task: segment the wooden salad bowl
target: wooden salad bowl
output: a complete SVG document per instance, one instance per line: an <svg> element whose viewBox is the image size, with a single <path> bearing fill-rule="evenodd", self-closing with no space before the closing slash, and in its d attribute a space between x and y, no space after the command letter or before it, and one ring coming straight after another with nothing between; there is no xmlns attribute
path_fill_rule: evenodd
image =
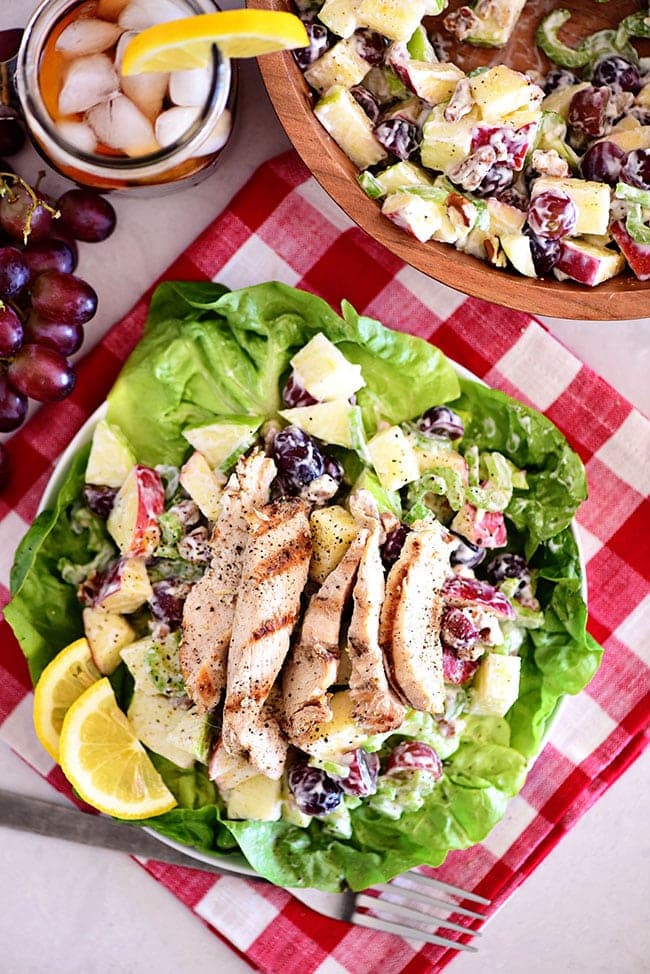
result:
<svg viewBox="0 0 650 974"><path fill-rule="evenodd" d="M314 99L290 51L260 56L258 62L265 86L277 115L295 149L323 188L355 223L399 258L428 276L464 293L522 311L563 318L595 320L621 320L650 316L650 282L640 282L628 271L594 288L570 282L560 282L553 279L531 279L509 271L499 270L480 260L457 251L450 245L433 241L423 243L395 226L381 214L379 204L367 197L357 182L358 170L319 123L312 110ZM570 0L529 0L511 42L502 49L479 48L449 40L449 58L466 71L478 66L503 63L522 71L530 69L548 70L548 62L535 43L535 31L542 17L559 6L572 10L571 31L563 29L562 38L572 45L593 31L617 25L624 16L646 7L637 0L619 0L607 4ZM267 10L294 11L290 0L247 0L248 7ZM463 4L457 0L450 0L449 11ZM429 26L435 26L442 18L428 18Z"/></svg>

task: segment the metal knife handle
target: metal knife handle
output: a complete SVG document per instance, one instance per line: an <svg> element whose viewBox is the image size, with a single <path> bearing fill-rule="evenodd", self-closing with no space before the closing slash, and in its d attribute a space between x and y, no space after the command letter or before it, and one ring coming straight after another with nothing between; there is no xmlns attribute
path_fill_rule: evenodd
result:
<svg viewBox="0 0 650 974"><path fill-rule="evenodd" d="M245 876L235 870L193 858L159 841L138 827L117 822L105 816L85 813L73 808L17 794L0 789L0 826L62 839L86 845L111 849L154 860L217 874L237 876L264 882L261 878Z"/></svg>

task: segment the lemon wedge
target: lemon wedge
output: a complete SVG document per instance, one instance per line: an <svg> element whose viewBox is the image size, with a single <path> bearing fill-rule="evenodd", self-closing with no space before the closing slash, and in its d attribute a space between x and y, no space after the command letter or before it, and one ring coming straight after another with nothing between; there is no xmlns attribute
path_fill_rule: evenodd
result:
<svg viewBox="0 0 650 974"><path fill-rule="evenodd" d="M70 644L58 653L43 671L35 689L33 715L35 731L42 745L54 760L59 761L59 740L65 714L74 702L91 684L99 680L101 676L93 661L88 643L84 637Z"/></svg>
<svg viewBox="0 0 650 974"><path fill-rule="evenodd" d="M205 66L210 62L212 46L216 44L225 56L231 58L253 57L270 52L308 46L309 39L304 26L297 16L286 12L237 9L193 16L159 24L144 30L130 41L125 50L121 69L124 76L150 72L165 72L191 69Z"/></svg>
<svg viewBox="0 0 650 974"><path fill-rule="evenodd" d="M92 806L114 817L133 820L156 816L168 811L176 805L176 800L155 768L141 743L137 739L125 714L119 709L109 679L103 678L90 686L72 705L65 716L61 732L59 750L60 764L66 776L81 797Z"/></svg>

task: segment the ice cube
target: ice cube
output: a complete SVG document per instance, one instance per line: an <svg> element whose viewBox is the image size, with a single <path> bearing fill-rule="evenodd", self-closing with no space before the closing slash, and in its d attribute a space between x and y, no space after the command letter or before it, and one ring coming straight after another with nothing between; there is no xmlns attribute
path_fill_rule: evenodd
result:
<svg viewBox="0 0 650 974"><path fill-rule="evenodd" d="M140 31L157 24L183 18L184 10L171 0L132 0L120 13L118 22L122 28Z"/></svg>
<svg viewBox="0 0 650 974"><path fill-rule="evenodd" d="M74 21L67 26L56 41L56 50L61 52L68 56L90 55L102 52L111 47L117 40L123 30L115 24L97 18L87 18Z"/></svg>
<svg viewBox="0 0 650 974"><path fill-rule="evenodd" d="M96 150L97 141L94 133L90 125L82 122L70 121L57 122L57 128L62 138L66 141L82 151L88 153L92 153Z"/></svg>
<svg viewBox="0 0 650 974"><path fill-rule="evenodd" d="M232 127L232 114L226 109L222 113L207 139L196 155L201 156L209 155L218 151L226 144L230 135Z"/></svg>
<svg viewBox="0 0 650 974"><path fill-rule="evenodd" d="M168 73L152 72L126 77L120 76L120 88L141 110L148 117L152 120L161 112L163 100L167 91L169 77ZM119 74L125 48L130 40L138 34L134 31L126 31L121 36L116 49L115 64L116 69Z"/></svg>
<svg viewBox="0 0 650 974"><path fill-rule="evenodd" d="M58 107L60 115L69 115L88 110L118 90L118 79L111 60L103 53L81 56L69 64L59 96Z"/></svg>
<svg viewBox="0 0 650 974"><path fill-rule="evenodd" d="M155 121L155 134L158 141L162 146L168 146L182 138L199 116L201 110L197 107L184 107L178 106L169 109L161 114Z"/></svg>
<svg viewBox="0 0 650 974"><path fill-rule="evenodd" d="M155 137L152 123L130 99L122 94L117 94L109 100L97 105L87 113L87 119L99 141L108 147L122 151L131 158L156 152L160 147Z"/></svg>
<svg viewBox="0 0 650 974"><path fill-rule="evenodd" d="M203 106L206 102L209 94L213 73L213 68L210 64L208 67L171 72L169 82L169 92L171 100L178 106Z"/></svg>

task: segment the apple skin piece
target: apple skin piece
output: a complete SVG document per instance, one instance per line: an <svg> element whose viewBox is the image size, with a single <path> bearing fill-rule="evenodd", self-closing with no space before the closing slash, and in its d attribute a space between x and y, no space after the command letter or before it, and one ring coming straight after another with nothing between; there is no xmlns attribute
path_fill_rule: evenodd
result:
<svg viewBox="0 0 650 974"><path fill-rule="evenodd" d="M164 488L161 478L155 470L142 465L134 465L116 496L113 507L107 521L107 528L124 556L150 556L159 542L160 532L157 519L164 509Z"/></svg>
<svg viewBox="0 0 650 974"><path fill-rule="evenodd" d="M95 428L92 439L91 448L87 464L85 479L87 483L115 488L120 488L126 479L131 469L135 464L135 457L127 440L119 428L105 420L100 420Z"/></svg>
<svg viewBox="0 0 650 974"><path fill-rule="evenodd" d="M387 62L407 88L430 105L436 105L449 100L452 96L458 82L465 77L464 72L451 63L429 62L414 60L410 56L405 43L395 43L389 50Z"/></svg>
<svg viewBox="0 0 650 974"><path fill-rule="evenodd" d="M85 635L88 642L93 660L99 671L104 675L111 675L121 661L120 651L135 640L135 633L126 619L120 614L97 607L88 607L83 610L82 616Z"/></svg>
<svg viewBox="0 0 650 974"><path fill-rule="evenodd" d="M625 267L625 259L622 254L606 249L575 240L565 239L562 243L560 257L554 269L554 273L567 276L580 283L590 286L595 286L621 273Z"/></svg>
<svg viewBox="0 0 650 974"><path fill-rule="evenodd" d="M623 223L619 221L611 226L610 231L621 250L630 267L638 280L643 281L650 280L650 245L637 243L628 233Z"/></svg>
<svg viewBox="0 0 650 974"><path fill-rule="evenodd" d="M94 607L113 613L133 613L152 597L153 591L147 573L145 561L142 557L120 559L107 575L101 587Z"/></svg>

